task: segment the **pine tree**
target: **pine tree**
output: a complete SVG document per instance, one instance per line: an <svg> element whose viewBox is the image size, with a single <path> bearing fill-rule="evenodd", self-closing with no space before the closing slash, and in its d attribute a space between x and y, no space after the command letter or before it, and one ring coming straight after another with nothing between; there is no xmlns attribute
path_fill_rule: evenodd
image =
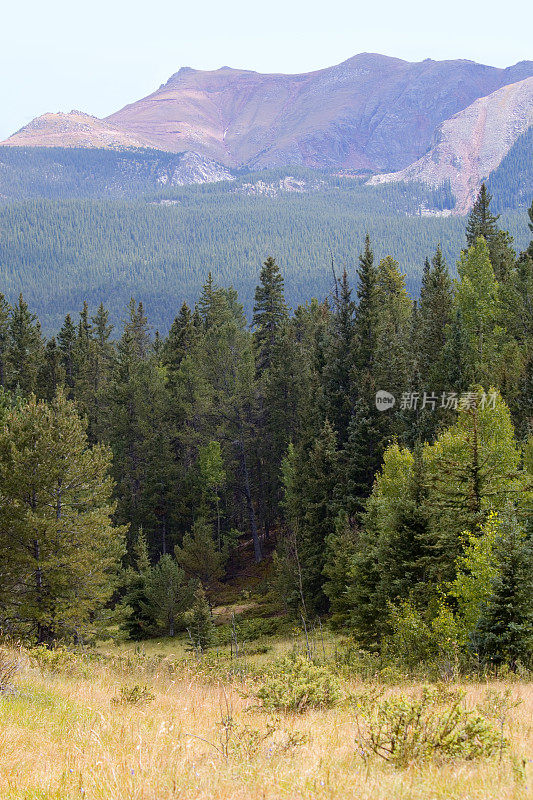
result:
<svg viewBox="0 0 533 800"><path fill-rule="evenodd" d="M199 518L195 522L190 532L185 534L181 546L177 545L175 549L176 560L188 577L201 581L202 585L211 590L217 587L224 573L225 554L219 550L213 536L212 527L206 523L204 519Z"/></svg>
<svg viewBox="0 0 533 800"><path fill-rule="evenodd" d="M295 584L301 583L300 591L301 601L308 613L325 611L327 607L327 600L323 591L323 572L326 554L326 539L335 529L335 523L339 509L335 497L335 491L338 481L338 457L335 432L327 419L310 452L290 450L283 464L283 476L285 492L284 505L289 525L295 538L293 566Z"/></svg>
<svg viewBox="0 0 533 800"><path fill-rule="evenodd" d="M355 319L356 348L355 365L360 374L365 370L372 371L375 356L377 337L377 322L379 309L378 290L378 274L374 262L374 256L368 234L365 240L365 249L359 260L357 297L358 303Z"/></svg>
<svg viewBox="0 0 533 800"><path fill-rule="evenodd" d="M273 257L268 257L264 263L260 275L260 285L256 287L255 294L252 324L254 328L254 341L256 352L256 369L259 375L264 370L271 367L274 350L280 330L287 320L288 315L284 297L284 281L278 266Z"/></svg>
<svg viewBox="0 0 533 800"><path fill-rule="evenodd" d="M176 380L176 374L183 360L189 352L191 348L195 333L192 315L189 306L184 302L178 315L174 320L170 329L168 336L163 344L162 351L162 362L167 370L168 380L171 387L173 387Z"/></svg>
<svg viewBox="0 0 533 800"><path fill-rule="evenodd" d="M351 298L352 291L349 285L346 269L344 270L340 285L340 292L336 298L324 353L325 362L323 372L324 400L324 413L331 423L337 434L339 446L343 445L347 438L348 426L353 407L354 385L354 321L353 317L355 306Z"/></svg>
<svg viewBox="0 0 533 800"><path fill-rule="evenodd" d="M488 245L497 235L498 231L497 222L500 216L494 216L490 209L491 196L487 189L486 184L482 182L478 195L470 213L467 223L466 231L467 247L475 246L478 238L483 237Z"/></svg>
<svg viewBox="0 0 533 800"><path fill-rule="evenodd" d="M9 340L6 357L9 380L8 388L21 393L25 396L38 390L38 373L42 364L43 348L40 325L35 315L31 313L21 294L16 305L12 309L9 324Z"/></svg>
<svg viewBox="0 0 533 800"><path fill-rule="evenodd" d="M352 564L360 543L360 530L348 516L345 512L340 512L335 524L335 530L327 536L325 562L323 571L324 579L323 590L329 601L331 615L330 620L331 627L335 629L342 628L348 625L350 616L351 605L348 590L349 577Z"/></svg>
<svg viewBox="0 0 533 800"><path fill-rule="evenodd" d="M183 622L183 615L192 604L194 588L192 584L186 580L185 573L170 555L162 555L159 561L146 575L144 592L146 597L144 612L153 622L154 632L159 632L171 637L175 636L177 629Z"/></svg>
<svg viewBox="0 0 533 800"><path fill-rule="evenodd" d="M111 597L123 547L125 528L114 526L111 520L115 507L111 499L113 484L108 474L111 458L110 450L102 445L88 446L85 423L77 414L74 405L59 394L50 405L32 398L24 405L10 412L0 433L0 477L3 499L0 515L0 570L6 595L2 600L12 631L34 635L38 642L49 642L59 638L82 640L93 631L95 616Z"/></svg>
<svg viewBox="0 0 533 800"><path fill-rule="evenodd" d="M377 293L379 304L379 312L376 333L376 347L372 374L377 388L390 392L398 397L407 390L410 375L409 336L410 338L412 305L405 286L405 276L400 271L398 264L392 257L388 256L381 260L378 269Z"/></svg>
<svg viewBox="0 0 533 800"><path fill-rule="evenodd" d="M185 616L185 622L192 646L196 652L202 653L209 648L213 644L215 633L211 609L201 584L199 584L194 594L192 606Z"/></svg>
<svg viewBox="0 0 533 800"><path fill-rule="evenodd" d="M524 666L532 665L533 641L533 543L531 537L526 535L515 518L508 521L497 550L498 573L493 585L490 599L484 608L479 622L472 636L472 646L480 655L484 661L497 665L508 664L515 671L520 661Z"/></svg>
<svg viewBox="0 0 533 800"><path fill-rule="evenodd" d="M58 345L61 355L62 365L64 369L66 377L66 385L71 391L74 386L75 373L74 358L74 353L76 338L76 329L69 313L67 314L63 325L58 335Z"/></svg>
<svg viewBox="0 0 533 800"><path fill-rule="evenodd" d="M461 315L461 320L468 344L466 360L470 373L470 383L489 382L492 378L492 371L501 338L497 323L500 314L499 289L491 263L487 243L479 237L467 252L463 252L458 265L459 280L455 282L454 306Z"/></svg>
<svg viewBox="0 0 533 800"><path fill-rule="evenodd" d="M418 310L418 335L417 340L419 351L419 369L424 389L430 392L438 393L448 388L443 382L443 352L445 344L445 331L451 321L452 307L452 290L451 281L446 263L439 244L430 266L428 261L424 270Z"/></svg>

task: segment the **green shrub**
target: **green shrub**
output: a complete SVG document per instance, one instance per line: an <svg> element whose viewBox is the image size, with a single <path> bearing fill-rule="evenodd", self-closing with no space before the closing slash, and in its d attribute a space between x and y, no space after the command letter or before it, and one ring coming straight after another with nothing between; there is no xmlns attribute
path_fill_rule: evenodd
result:
<svg viewBox="0 0 533 800"><path fill-rule="evenodd" d="M471 759L490 756L502 750L507 744L501 733L479 712L466 709L462 704L464 694L457 691L449 691L439 687L424 687L419 695L395 696L375 702L358 702L357 707L357 743L361 754L365 759L373 753L399 767L404 767L413 762L435 759Z"/></svg>
<svg viewBox="0 0 533 800"><path fill-rule="evenodd" d="M119 696L112 698L112 702L117 705L142 705L151 702L154 698L154 694L149 690L147 686L135 685L132 687L121 687Z"/></svg>
<svg viewBox="0 0 533 800"><path fill-rule="evenodd" d="M38 667L42 674L47 673L51 673L55 674L71 670L76 659L75 654L60 646L49 648L44 645L39 645L32 648L29 652L30 659L34 665Z"/></svg>
<svg viewBox="0 0 533 800"><path fill-rule="evenodd" d="M328 668L318 665L301 655L292 655L276 661L264 677L263 684L257 694L264 708L299 713L311 708L330 708L337 704L342 696L340 683L337 677L331 673Z"/></svg>

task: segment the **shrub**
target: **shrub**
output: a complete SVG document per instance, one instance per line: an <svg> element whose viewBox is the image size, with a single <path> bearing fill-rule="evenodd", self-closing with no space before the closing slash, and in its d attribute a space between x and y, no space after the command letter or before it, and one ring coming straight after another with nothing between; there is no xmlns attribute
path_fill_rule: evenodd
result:
<svg viewBox="0 0 533 800"><path fill-rule="evenodd" d="M504 748L507 742L486 717L475 711L467 710L462 704L464 694L457 691L448 691L440 687L432 688L424 687L419 695L395 696L372 703L359 702L357 709L357 741L361 755L365 758L375 754L399 767L404 767L413 762L429 760L434 758L447 759L459 758L470 759L490 756Z"/></svg>
<svg viewBox="0 0 533 800"><path fill-rule="evenodd" d="M53 648L49 648L44 645L39 645L32 648L29 652L29 656L31 660L43 674L47 672L56 674L71 669L75 660L75 655L71 652L64 648L59 646Z"/></svg>
<svg viewBox="0 0 533 800"><path fill-rule="evenodd" d="M134 685L133 687L121 687L119 696L112 698L112 702L117 705L142 705L151 702L154 698L154 694L149 690L147 686Z"/></svg>
<svg viewBox="0 0 533 800"><path fill-rule="evenodd" d="M318 665L301 655L291 655L275 662L264 678L263 683L257 694L263 706L268 709L299 713L311 708L331 708L341 700L341 688L339 680L326 667Z"/></svg>

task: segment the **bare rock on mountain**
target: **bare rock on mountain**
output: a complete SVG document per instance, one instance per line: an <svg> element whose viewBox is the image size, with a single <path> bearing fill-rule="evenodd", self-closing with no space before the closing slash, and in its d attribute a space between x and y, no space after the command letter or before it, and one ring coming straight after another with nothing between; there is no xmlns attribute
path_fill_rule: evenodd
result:
<svg viewBox="0 0 533 800"><path fill-rule="evenodd" d="M0 144L4 146L77 147L106 148L144 147L148 145L140 138L97 118L79 111L74 110L69 113L47 113L35 119Z"/></svg>
<svg viewBox="0 0 533 800"><path fill-rule="evenodd" d="M205 158L198 154L191 152L183 153L178 165L169 170L160 170L157 180L161 185L180 186L196 184L213 183L223 181L233 181L234 177L228 169L211 159Z"/></svg>
<svg viewBox="0 0 533 800"><path fill-rule="evenodd" d="M464 213L471 207L481 184L497 167L515 142L533 123L533 78L530 77L502 88L477 100L464 110L443 123L438 130L434 147L420 159L403 170L394 173L374 176L369 181L370 185L402 181L418 181L436 187L449 180L457 202L456 213Z"/></svg>

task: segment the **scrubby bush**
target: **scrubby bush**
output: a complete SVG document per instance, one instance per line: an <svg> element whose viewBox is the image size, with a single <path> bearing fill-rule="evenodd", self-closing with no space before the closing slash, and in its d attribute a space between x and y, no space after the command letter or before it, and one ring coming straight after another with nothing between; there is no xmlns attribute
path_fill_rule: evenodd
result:
<svg viewBox="0 0 533 800"><path fill-rule="evenodd" d="M373 753L399 767L404 767L413 762L435 759L472 759L491 756L507 745L502 733L497 730L486 717L477 711L469 710L462 705L464 694L458 691L451 691L438 687L424 687L418 695L396 696L374 702L361 701L356 705L357 733L357 742L361 755L366 759Z"/></svg>
<svg viewBox="0 0 533 800"><path fill-rule="evenodd" d="M268 709L299 713L303 712L310 708L330 708L337 704L342 697L341 686L338 679L327 667L319 665L301 655L291 655L275 662L269 672L264 676L263 683L257 694L263 706Z"/></svg>
<svg viewBox="0 0 533 800"><path fill-rule="evenodd" d="M29 652L30 659L38 668L42 674L49 673L57 674L72 669L76 660L74 653L60 646L49 648L44 645L39 645L32 648Z"/></svg>
<svg viewBox="0 0 533 800"><path fill-rule="evenodd" d="M144 705L154 700L154 695L147 686L135 685L131 687L122 686L119 695L112 698L112 702L117 705Z"/></svg>

